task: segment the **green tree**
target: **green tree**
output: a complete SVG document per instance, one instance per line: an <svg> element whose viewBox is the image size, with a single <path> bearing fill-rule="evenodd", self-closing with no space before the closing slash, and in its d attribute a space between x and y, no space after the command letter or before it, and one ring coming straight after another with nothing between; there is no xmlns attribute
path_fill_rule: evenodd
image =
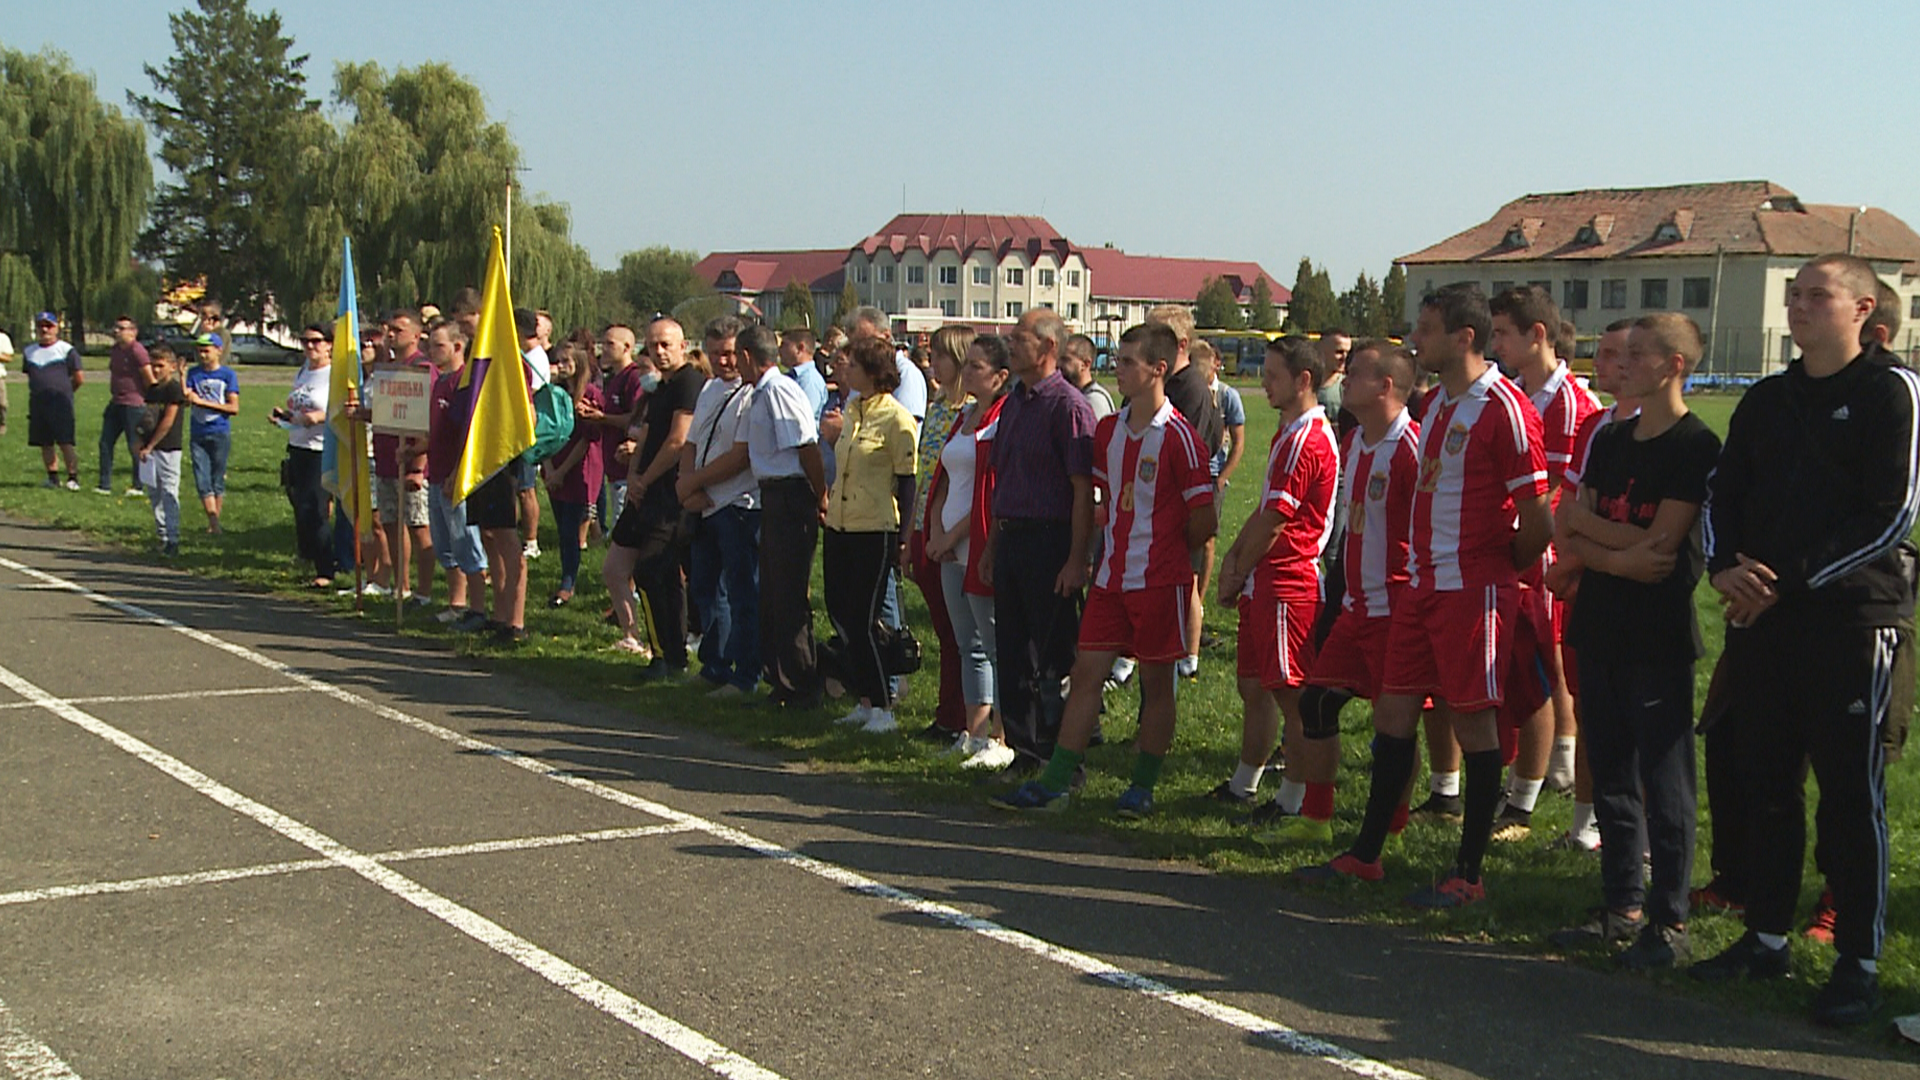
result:
<svg viewBox="0 0 1920 1080"><path fill-rule="evenodd" d="M168 16L173 48L162 69L143 67L156 92L153 96L129 95L130 103L160 136L160 157L177 179L160 187L140 250L161 262L174 280L206 279L209 295L222 299L233 320L258 323L271 304L277 253L293 187L289 139L301 130L300 115L317 111L318 103L306 96L305 55L291 55L292 39L283 35L279 13L254 14L244 0L195 0L196 6Z"/></svg>
<svg viewBox="0 0 1920 1080"><path fill-rule="evenodd" d="M274 281L288 323L330 316L339 279L340 237L353 236L359 294L369 306L399 306L431 301L444 306L459 289L480 283L494 227L505 226L509 179L517 174L521 154L503 124L489 120L479 88L443 63L387 71L373 63L344 63L336 68L333 98L346 116L339 124L315 114L299 119L289 137L296 181ZM616 294L570 235L569 213L563 205L531 199L516 185L512 190L511 283L516 304L549 309L562 333L568 328L607 321L607 301Z"/></svg>
<svg viewBox="0 0 1920 1080"><path fill-rule="evenodd" d="M1410 332L1410 324L1406 311L1407 295L1405 266L1396 263L1386 276L1382 284L1382 307L1386 324L1385 333L1403 337Z"/></svg>
<svg viewBox="0 0 1920 1080"><path fill-rule="evenodd" d="M1353 336L1374 337L1384 335L1387 323L1381 291L1377 283L1362 270L1353 286L1337 299L1341 321Z"/></svg>
<svg viewBox="0 0 1920 1080"><path fill-rule="evenodd" d="M1334 326L1340 319L1338 303L1327 272L1323 269L1316 269L1310 258L1302 257L1298 266L1284 328L1295 333L1316 332Z"/></svg>
<svg viewBox="0 0 1920 1080"><path fill-rule="evenodd" d="M656 246L624 254L617 268L610 272L614 283L614 294L640 321L651 320L655 315L671 313L688 300L712 294L711 284L701 280L693 271L699 257L692 251L677 251L665 246ZM699 328L690 328L691 335Z"/></svg>
<svg viewBox="0 0 1920 1080"><path fill-rule="evenodd" d="M1274 304L1271 286L1262 274L1253 283L1247 321L1249 326L1254 329L1270 331L1281 329L1281 318Z"/></svg>
<svg viewBox="0 0 1920 1080"><path fill-rule="evenodd" d="M846 278L841 292L833 319L833 324L844 326L846 321L860 305L859 295L851 276Z"/></svg>
<svg viewBox="0 0 1920 1080"><path fill-rule="evenodd" d="M779 329L807 328L812 326L815 318L812 294L806 283L796 278L787 283L782 295Z"/></svg>
<svg viewBox="0 0 1920 1080"><path fill-rule="evenodd" d="M63 307L78 342L89 314L88 294L124 272L145 217L153 183L143 126L99 100L93 77L74 70L65 56L55 53L26 54L0 46L0 321L21 340L30 333L32 315L43 307Z"/></svg>
<svg viewBox="0 0 1920 1080"><path fill-rule="evenodd" d="M1246 322L1231 285L1224 277L1209 277L1203 284L1196 297L1194 316L1196 327L1210 329L1244 329Z"/></svg>

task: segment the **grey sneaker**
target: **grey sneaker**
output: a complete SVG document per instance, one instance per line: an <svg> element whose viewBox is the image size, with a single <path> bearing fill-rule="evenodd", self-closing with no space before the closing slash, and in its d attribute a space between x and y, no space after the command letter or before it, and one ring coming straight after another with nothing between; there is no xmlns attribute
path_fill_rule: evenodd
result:
<svg viewBox="0 0 1920 1080"><path fill-rule="evenodd" d="M1689 953L1687 933L1683 928L1649 922L1641 931L1632 944L1616 958L1617 965L1626 970L1641 972L1674 968L1687 960Z"/></svg>
<svg viewBox="0 0 1920 1080"><path fill-rule="evenodd" d="M1630 917L1603 906L1590 910L1588 920L1580 925L1552 932L1547 938L1554 947L1565 949L1590 949L1605 946L1611 946L1630 941L1643 930L1644 918L1638 915Z"/></svg>

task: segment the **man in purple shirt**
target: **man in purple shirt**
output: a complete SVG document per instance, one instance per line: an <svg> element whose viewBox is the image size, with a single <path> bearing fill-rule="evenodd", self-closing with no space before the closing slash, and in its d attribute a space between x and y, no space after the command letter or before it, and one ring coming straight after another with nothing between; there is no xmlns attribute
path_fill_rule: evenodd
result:
<svg viewBox="0 0 1920 1080"><path fill-rule="evenodd" d="M1025 313L1007 339L1016 382L1007 395L991 450L995 479L989 540L978 571L994 590L998 691L1008 742L1021 757L1011 769L1026 773L1042 766L1051 758L1065 705L1062 683L1074 660L1084 586L1088 579L1093 516L1092 471L1094 416L1085 396L1056 370L1069 333L1062 319L1050 309L1036 308Z"/></svg>
<svg viewBox="0 0 1920 1080"><path fill-rule="evenodd" d="M116 444L124 439L129 455L129 497L145 495L133 482L138 469L136 428L146 409L145 391L152 381L148 352L137 340L137 325L130 317L122 315L115 320L112 331L114 341L109 356L109 381L110 399L104 410L98 448L98 482L94 492L104 495L112 495L112 465Z"/></svg>

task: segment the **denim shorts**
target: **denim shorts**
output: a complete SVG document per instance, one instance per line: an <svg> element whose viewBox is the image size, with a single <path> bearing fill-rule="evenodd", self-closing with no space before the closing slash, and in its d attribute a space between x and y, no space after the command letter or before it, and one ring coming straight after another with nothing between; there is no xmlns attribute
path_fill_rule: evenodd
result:
<svg viewBox="0 0 1920 1080"><path fill-rule="evenodd" d="M467 523L465 502L449 504L443 488L436 484L430 486L430 507L429 522L432 542L439 564L446 569L457 569L470 574L487 570L487 561L478 528Z"/></svg>
<svg viewBox="0 0 1920 1080"><path fill-rule="evenodd" d="M201 497L224 496L231 435L228 431L210 431L192 434L189 441L192 471L197 492Z"/></svg>

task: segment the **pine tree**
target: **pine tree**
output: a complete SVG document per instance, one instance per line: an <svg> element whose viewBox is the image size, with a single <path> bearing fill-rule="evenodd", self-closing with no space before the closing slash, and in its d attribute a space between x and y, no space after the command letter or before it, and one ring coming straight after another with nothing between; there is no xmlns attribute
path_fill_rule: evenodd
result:
<svg viewBox="0 0 1920 1080"><path fill-rule="evenodd" d="M1338 301L1330 282L1330 277L1324 269L1317 269L1309 258L1303 257L1299 264L1285 323L1286 330L1297 333L1317 332L1335 326L1340 320Z"/></svg>
<svg viewBox="0 0 1920 1080"><path fill-rule="evenodd" d="M1382 305L1387 334L1404 337L1410 330L1410 323L1406 308L1407 304L1406 272L1404 266L1395 263L1382 283Z"/></svg>
<svg viewBox="0 0 1920 1080"><path fill-rule="evenodd" d="M196 0L196 6L168 17L174 47L162 68L143 66L156 91L154 96L128 95L133 106L160 136L160 157L179 179L162 186L155 197L151 225L141 240L141 252L162 261L169 276L179 281L205 277L209 295L222 299L233 321L258 323L270 300L277 234L283 227L295 174L289 140L301 128L300 115L316 111L319 103L306 97L303 68L308 56L290 54L292 39L282 35L279 13L253 14L244 0Z"/></svg>
<svg viewBox="0 0 1920 1080"><path fill-rule="evenodd" d="M797 278L789 281L782 293L779 329L811 328L815 317L812 294L806 283Z"/></svg>
<svg viewBox="0 0 1920 1080"><path fill-rule="evenodd" d="M1205 282L1197 295L1194 313L1195 325L1200 328L1211 329L1244 329L1246 322L1231 286L1224 277L1210 277Z"/></svg>
<svg viewBox="0 0 1920 1080"><path fill-rule="evenodd" d="M833 322L837 325L844 325L846 321L860 305L860 300L858 292L850 275L846 280L840 295Z"/></svg>
<svg viewBox="0 0 1920 1080"><path fill-rule="evenodd" d="M1252 329L1269 331L1280 329L1281 323L1279 314L1274 304L1271 286L1263 275L1257 277L1252 287L1248 318L1248 323Z"/></svg>

